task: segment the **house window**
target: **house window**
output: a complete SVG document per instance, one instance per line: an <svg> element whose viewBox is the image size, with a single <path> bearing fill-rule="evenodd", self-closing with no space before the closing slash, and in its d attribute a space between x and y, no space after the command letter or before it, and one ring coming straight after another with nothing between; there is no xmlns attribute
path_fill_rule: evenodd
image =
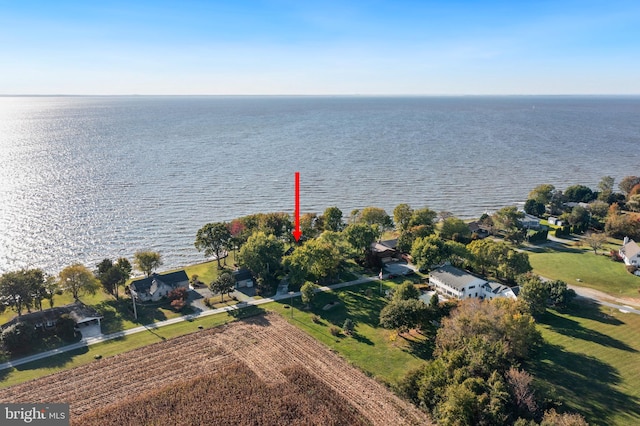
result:
<svg viewBox="0 0 640 426"><path fill-rule="evenodd" d="M468 289L474 289L475 287L475 285L471 286L469 286Z"/></svg>

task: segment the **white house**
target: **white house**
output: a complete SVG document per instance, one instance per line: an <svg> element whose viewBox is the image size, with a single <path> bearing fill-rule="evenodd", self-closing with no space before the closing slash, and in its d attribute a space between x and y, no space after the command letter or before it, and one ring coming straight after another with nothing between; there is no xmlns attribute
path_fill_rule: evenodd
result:
<svg viewBox="0 0 640 426"><path fill-rule="evenodd" d="M173 290L180 288L184 288L189 289L189 279L185 271L183 270L161 275L153 273L150 277L134 281L130 285L130 289L133 296L138 300L143 302L150 301L157 301L166 296Z"/></svg>
<svg viewBox="0 0 640 426"><path fill-rule="evenodd" d="M473 298L488 299L490 300L499 297L504 297L516 299L519 292L519 287L512 288L495 282L490 282L450 265L445 265L430 272L429 283L434 286L437 292L446 296L453 297L459 299Z"/></svg>
<svg viewBox="0 0 640 426"><path fill-rule="evenodd" d="M462 299L473 297L483 297L483 288L487 281L454 267L450 265L444 265L430 272L429 283L433 285L438 292L446 296Z"/></svg>
<svg viewBox="0 0 640 426"><path fill-rule="evenodd" d="M625 237L623 241L623 244L619 251L619 253L623 260L626 265L631 265L640 267L640 246L632 239Z"/></svg>

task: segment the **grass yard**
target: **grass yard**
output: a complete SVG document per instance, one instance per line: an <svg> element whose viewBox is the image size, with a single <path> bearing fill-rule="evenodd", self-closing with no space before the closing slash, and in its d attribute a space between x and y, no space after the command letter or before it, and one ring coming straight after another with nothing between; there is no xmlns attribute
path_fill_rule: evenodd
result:
<svg viewBox="0 0 640 426"><path fill-rule="evenodd" d="M211 328L236 320L235 316L224 313L183 322L160 328L154 329L82 348L6 370L0 370L0 388L6 387L60 371L66 370L93 362L96 356L108 357L129 351L138 348L175 337L191 333L198 330L198 326L205 328ZM250 314L256 315L257 310L250 310L241 314L234 313L237 318Z"/></svg>
<svg viewBox="0 0 640 426"><path fill-rule="evenodd" d="M431 355L433 339L419 334L408 336L397 336L395 332L378 327L380 310L386 305L387 301L380 293L380 282L372 282L316 295L312 309L305 310L300 298L293 299L293 317L288 298L278 303L262 305L265 309L279 313L290 322L340 354L351 363L377 379L392 385L398 382L409 370L419 367L427 357ZM340 335L335 337L330 330L331 326L341 328L348 317L354 322L355 330L353 336ZM382 291L397 286L400 280L386 280L382 282ZM340 303L328 310L323 310L324 306L336 301ZM313 323L312 315L317 315L320 319L320 323Z"/></svg>
<svg viewBox="0 0 640 426"><path fill-rule="evenodd" d="M610 425L629 425L640 424L640 316L630 313L624 314L614 309L581 303L577 303L563 312L551 310L541 319L539 327L546 342L531 370L532 375L547 382L569 409L582 413L591 424Z"/></svg>
<svg viewBox="0 0 640 426"><path fill-rule="evenodd" d="M535 248L529 252L529 259L534 272L542 276L553 279L559 279L571 284L592 288L619 297L640 297L638 291L640 287L640 278L627 272L624 263L612 261L609 256L597 255L590 248L563 246L558 245L553 247Z"/></svg>

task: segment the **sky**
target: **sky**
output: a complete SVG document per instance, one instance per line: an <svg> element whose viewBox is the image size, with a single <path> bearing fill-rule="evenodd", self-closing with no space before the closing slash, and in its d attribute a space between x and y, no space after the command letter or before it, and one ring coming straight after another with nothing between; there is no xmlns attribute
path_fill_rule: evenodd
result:
<svg viewBox="0 0 640 426"><path fill-rule="evenodd" d="M336 1L330 0L130 1L0 0L0 94L139 95L439 95L640 94L640 1L542 0L531 1L455 0Z"/></svg>

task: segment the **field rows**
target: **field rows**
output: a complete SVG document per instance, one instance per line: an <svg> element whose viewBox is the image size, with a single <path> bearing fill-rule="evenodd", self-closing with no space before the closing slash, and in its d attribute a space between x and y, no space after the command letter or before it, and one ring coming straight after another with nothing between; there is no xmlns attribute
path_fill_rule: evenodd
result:
<svg viewBox="0 0 640 426"><path fill-rule="evenodd" d="M338 394L372 424L429 424L428 418L412 405L399 399L383 386L349 365L341 358L316 341L275 314L270 314L199 332L158 343L70 370L4 389L0 393L0 402L70 402L72 417L77 416L118 403L146 392L215 372L223 366L233 362L243 363L264 382L273 385L288 381L285 371L289 368L302 368Z"/></svg>

